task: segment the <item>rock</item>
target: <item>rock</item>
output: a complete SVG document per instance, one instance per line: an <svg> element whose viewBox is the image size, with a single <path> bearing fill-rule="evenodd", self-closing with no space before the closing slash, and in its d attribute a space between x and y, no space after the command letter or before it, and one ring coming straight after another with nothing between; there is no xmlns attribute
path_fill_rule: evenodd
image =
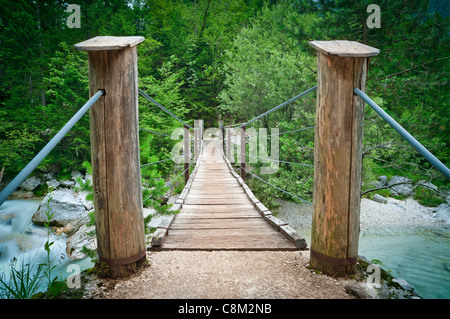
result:
<svg viewBox="0 0 450 319"><path fill-rule="evenodd" d="M20 186L21 188L26 190L27 191L32 191L38 187L41 183L42 182L41 179L37 178L36 176L32 176L24 181Z"/></svg>
<svg viewBox="0 0 450 319"><path fill-rule="evenodd" d="M438 187L433 184L430 182L423 180L422 180L418 182L418 185L423 186L423 187L432 189L436 191L438 191Z"/></svg>
<svg viewBox="0 0 450 319"><path fill-rule="evenodd" d="M450 224L450 206L445 203L443 203L438 206L435 211L436 213L436 217L441 220L443 220L446 224Z"/></svg>
<svg viewBox="0 0 450 319"><path fill-rule="evenodd" d="M392 281L397 283L404 289L408 291L413 291L414 289L415 288L411 285L405 280L401 278L394 278Z"/></svg>
<svg viewBox="0 0 450 319"><path fill-rule="evenodd" d="M88 217L88 213L81 197L71 190L57 190L51 192L45 196L37 211L32 218L33 223L40 225L47 221L47 217L45 214L46 208L46 204L50 196L52 197L49 204L51 210L50 213L55 215L50 219L50 225L62 227L70 223L73 223L82 218Z"/></svg>
<svg viewBox="0 0 450 319"><path fill-rule="evenodd" d="M76 178L80 177L83 181L84 180L84 176L80 171L76 170L75 170L71 172L71 179L74 181L76 181Z"/></svg>
<svg viewBox="0 0 450 319"><path fill-rule="evenodd" d="M48 172L50 173L44 174L44 179L46 180L50 180L55 179L56 175L56 174L52 172Z"/></svg>
<svg viewBox="0 0 450 319"><path fill-rule="evenodd" d="M87 174L85 176L85 182L90 181L90 185L93 185L93 181L92 176L93 175Z"/></svg>
<svg viewBox="0 0 450 319"><path fill-rule="evenodd" d="M60 184L60 186L67 188L72 188L75 184L75 182L67 180L63 180L59 182Z"/></svg>
<svg viewBox="0 0 450 319"><path fill-rule="evenodd" d="M413 191L414 187L412 182L409 178L401 176L393 176L390 180L388 184L388 186L397 184L401 183L405 183L399 185L393 186L389 189L391 189L391 193L395 195L396 194L406 196L410 196Z"/></svg>
<svg viewBox="0 0 450 319"><path fill-rule="evenodd" d="M85 258L87 255L81 251L85 247L90 250L97 250L97 240L95 234L95 226L90 226L82 225L78 231L68 238L66 245L66 250L67 256L71 259L75 260Z"/></svg>
<svg viewBox="0 0 450 319"><path fill-rule="evenodd" d="M372 199L377 202L379 203L386 204L388 200L384 197L378 194L375 194Z"/></svg>
<svg viewBox="0 0 450 319"><path fill-rule="evenodd" d="M371 183L370 181L370 186L374 188L381 188L385 186L382 182L378 181L372 181Z"/></svg>
<svg viewBox="0 0 450 319"><path fill-rule="evenodd" d="M48 187L49 188L53 188L55 189L59 187L60 185L60 184L56 179L52 179L46 182L46 183Z"/></svg>
<svg viewBox="0 0 450 319"><path fill-rule="evenodd" d="M360 282L345 286L345 291L359 299L389 299L389 291L387 287L382 285L378 288L374 285L369 285L363 282Z"/></svg>
<svg viewBox="0 0 450 319"><path fill-rule="evenodd" d="M387 176L383 175L381 176L379 176L378 179L383 186L387 184L388 180Z"/></svg>

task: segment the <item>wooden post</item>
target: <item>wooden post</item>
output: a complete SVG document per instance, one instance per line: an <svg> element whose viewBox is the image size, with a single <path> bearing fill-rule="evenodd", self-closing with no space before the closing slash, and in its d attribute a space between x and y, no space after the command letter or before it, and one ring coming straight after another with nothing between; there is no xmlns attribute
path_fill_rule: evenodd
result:
<svg viewBox="0 0 450 319"><path fill-rule="evenodd" d="M369 57L376 56L380 50L356 42L346 41L314 41L309 43L318 51L318 84L315 135L313 215L311 241L311 250L310 265L314 268L334 276L340 276L355 273L358 250L361 179L362 161L362 145L364 110L364 102L352 92L355 87L365 91L368 62Z"/></svg>
<svg viewBox="0 0 450 319"><path fill-rule="evenodd" d="M197 164L197 160L199 155L199 145L200 133L199 122L198 120L194 120L194 160Z"/></svg>
<svg viewBox="0 0 450 319"><path fill-rule="evenodd" d="M108 266L103 275L114 278L128 276L136 271L145 262L146 254L141 185L138 116L137 57L137 44L144 41L144 37L96 37L74 45L77 49L88 51L90 96L100 89L105 89L105 95L90 109L90 128L95 212L99 262Z"/></svg>
<svg viewBox="0 0 450 319"><path fill-rule="evenodd" d="M219 129L221 133L222 143L222 150L224 153L225 147L225 131L224 124L223 120L219 120Z"/></svg>
<svg viewBox="0 0 450 319"><path fill-rule="evenodd" d="M185 183L186 185L189 179L189 175L190 153L190 144L189 131L189 127L185 125L184 126L184 149L183 147L184 155L184 166L185 174L184 172L185 179Z"/></svg>
<svg viewBox="0 0 450 319"><path fill-rule="evenodd" d="M243 180L245 180L245 167L246 167L245 163L246 155L245 157L246 143L246 139L245 132L246 128L244 125L241 129L241 136L240 158L240 163L241 167L240 171L240 175Z"/></svg>
<svg viewBox="0 0 450 319"><path fill-rule="evenodd" d="M226 152L226 158L231 162L229 163L234 163L234 156L232 159L231 154L231 128L227 127L226 130L226 143L224 152L225 150Z"/></svg>

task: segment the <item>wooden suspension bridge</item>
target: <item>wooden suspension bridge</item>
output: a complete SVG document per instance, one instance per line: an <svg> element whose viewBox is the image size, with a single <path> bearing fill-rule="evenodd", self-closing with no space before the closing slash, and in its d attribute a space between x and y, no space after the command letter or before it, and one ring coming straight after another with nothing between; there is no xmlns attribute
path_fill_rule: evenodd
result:
<svg viewBox="0 0 450 319"><path fill-rule="evenodd" d="M305 240L298 235L292 228L275 217L271 213L254 195L239 175L235 173L230 163L223 154L220 141L216 139L206 140L206 146L198 158L197 165L190 177L174 209L182 209L168 224L159 228L153 240L152 248L164 250L292 250L303 249L307 247Z"/></svg>
<svg viewBox="0 0 450 319"><path fill-rule="evenodd" d="M250 121L241 125L240 176L236 173L224 153L224 138L203 141L207 147L196 153L194 172L189 176L190 158L189 126L154 101L162 109L184 124L184 143L185 187L172 210L181 210L172 220L158 228L153 237L151 245L152 249L207 250L294 250L307 248L306 242L292 228L276 218L253 194L245 182L245 125L316 89L317 93L316 119L314 143L314 184L310 266L330 275L338 276L355 273L358 253L364 107L365 101L436 168L450 180L450 170L425 149L365 94L369 58L377 56L380 50L352 41L313 41L309 43L317 52L318 81L316 86ZM88 51L90 99L0 194L0 206L8 197L38 165L86 111L90 111L91 148L98 255L100 264L106 265L110 277L128 276L144 263L148 247L145 240L139 146L138 101L137 68L137 45L143 41L143 37L106 37L93 38L75 45L78 50ZM201 135L196 134L195 149L202 145Z"/></svg>

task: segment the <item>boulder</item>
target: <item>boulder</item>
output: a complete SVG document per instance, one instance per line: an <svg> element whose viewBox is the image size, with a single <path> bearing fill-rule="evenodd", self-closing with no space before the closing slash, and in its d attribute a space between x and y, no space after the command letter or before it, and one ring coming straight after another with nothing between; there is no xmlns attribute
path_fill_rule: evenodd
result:
<svg viewBox="0 0 450 319"><path fill-rule="evenodd" d="M383 175L378 177L379 182L383 185L386 185L388 181L388 180L387 176Z"/></svg>
<svg viewBox="0 0 450 319"><path fill-rule="evenodd" d="M422 180L418 182L418 185L423 186L425 188L434 189L432 190L438 191L438 187L430 182L423 180Z"/></svg>
<svg viewBox="0 0 450 319"><path fill-rule="evenodd" d="M97 250L97 240L95 234L95 226L87 226L86 224L79 227L78 231L69 237L66 243L66 252L68 257L73 260L83 259L88 256L82 252L84 246L85 247L90 250Z"/></svg>
<svg viewBox="0 0 450 319"><path fill-rule="evenodd" d="M75 180L79 177L83 180L84 180L84 176L80 171L76 170L75 170L71 172L71 178L73 181L77 181Z"/></svg>
<svg viewBox="0 0 450 319"><path fill-rule="evenodd" d="M45 213L46 209L47 209L46 204L49 198L52 197L49 203L50 210L50 214L54 214L50 221L50 225L54 226L63 227L70 223L74 223L78 220L88 217L88 211L86 210L82 195L78 194L71 190L62 189L53 191L46 195L41 203L37 212L33 215L32 219L33 223L40 225L47 221L47 217Z"/></svg>
<svg viewBox="0 0 450 319"><path fill-rule="evenodd" d="M50 181L48 180L52 180L55 179L56 175L56 174L52 172L48 172L50 173L44 174L44 179Z"/></svg>
<svg viewBox="0 0 450 319"><path fill-rule="evenodd" d="M59 187L60 185L60 183L55 179L50 179L52 180L48 180L46 183L48 187L49 188L53 188L55 189Z"/></svg>
<svg viewBox="0 0 450 319"><path fill-rule="evenodd" d="M59 185L66 188L70 188L74 186L75 184L75 182L67 180L63 180L59 182L61 184Z"/></svg>
<svg viewBox="0 0 450 319"><path fill-rule="evenodd" d="M388 186L392 185L396 185L397 186L393 186L389 189L391 190L391 194L395 196L398 195L408 196L412 194L414 188L412 182L409 178L401 176L393 176L390 180L388 184ZM400 184L398 183L402 183L404 184L397 185L395 184Z"/></svg>
<svg viewBox="0 0 450 319"><path fill-rule="evenodd" d="M437 207L435 211L436 213L436 217L445 222L445 223L450 225L450 206L444 202Z"/></svg>
<svg viewBox="0 0 450 319"><path fill-rule="evenodd" d="M385 186L383 183L377 180L375 181L373 181L369 183L370 187L375 188L381 188Z"/></svg>
<svg viewBox="0 0 450 319"><path fill-rule="evenodd" d="M38 187L41 183L42 182L41 179L37 178L36 176L32 176L24 181L20 186L23 189L27 191L32 191Z"/></svg>
<svg viewBox="0 0 450 319"><path fill-rule="evenodd" d="M379 203L386 204L388 200L384 197L378 194L375 194L372 199L377 202Z"/></svg>

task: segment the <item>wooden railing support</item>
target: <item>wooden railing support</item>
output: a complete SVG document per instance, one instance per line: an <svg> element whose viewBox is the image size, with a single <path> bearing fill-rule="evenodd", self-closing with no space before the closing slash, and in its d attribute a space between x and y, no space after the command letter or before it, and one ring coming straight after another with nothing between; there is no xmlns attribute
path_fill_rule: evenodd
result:
<svg viewBox="0 0 450 319"><path fill-rule="evenodd" d="M114 278L128 276L145 263L146 253L142 199L139 142L138 113L137 56L137 45L143 41L144 37L96 37L74 45L79 50L88 51L90 97L102 88L106 93L90 109L90 128L95 212L99 262L107 265L103 272L105 276Z"/></svg>
<svg viewBox="0 0 450 319"><path fill-rule="evenodd" d="M240 146L240 167L241 165L240 171L240 175L243 180L245 180L245 176L246 158L245 154L246 148L246 137L245 133L246 129L245 124L241 129L240 135L241 139Z"/></svg>
<svg viewBox="0 0 450 319"><path fill-rule="evenodd" d="M224 122L223 120L219 120L219 129L221 133L222 145L222 149L224 153L225 151L225 133Z"/></svg>
<svg viewBox="0 0 450 319"><path fill-rule="evenodd" d="M369 58L378 54L379 50L356 42L346 41L314 41L309 43L318 51L318 79L314 159L314 187L310 266L332 276L340 276L355 273L358 253L361 179L362 163L362 145L364 110L364 102L352 92L355 87L365 92L368 63Z"/></svg>
<svg viewBox="0 0 450 319"><path fill-rule="evenodd" d="M184 155L184 167L185 173L184 171L185 180L185 184L187 184L189 177L190 171L189 173L190 155L190 144L189 127L186 125L184 125L184 145L183 149Z"/></svg>

